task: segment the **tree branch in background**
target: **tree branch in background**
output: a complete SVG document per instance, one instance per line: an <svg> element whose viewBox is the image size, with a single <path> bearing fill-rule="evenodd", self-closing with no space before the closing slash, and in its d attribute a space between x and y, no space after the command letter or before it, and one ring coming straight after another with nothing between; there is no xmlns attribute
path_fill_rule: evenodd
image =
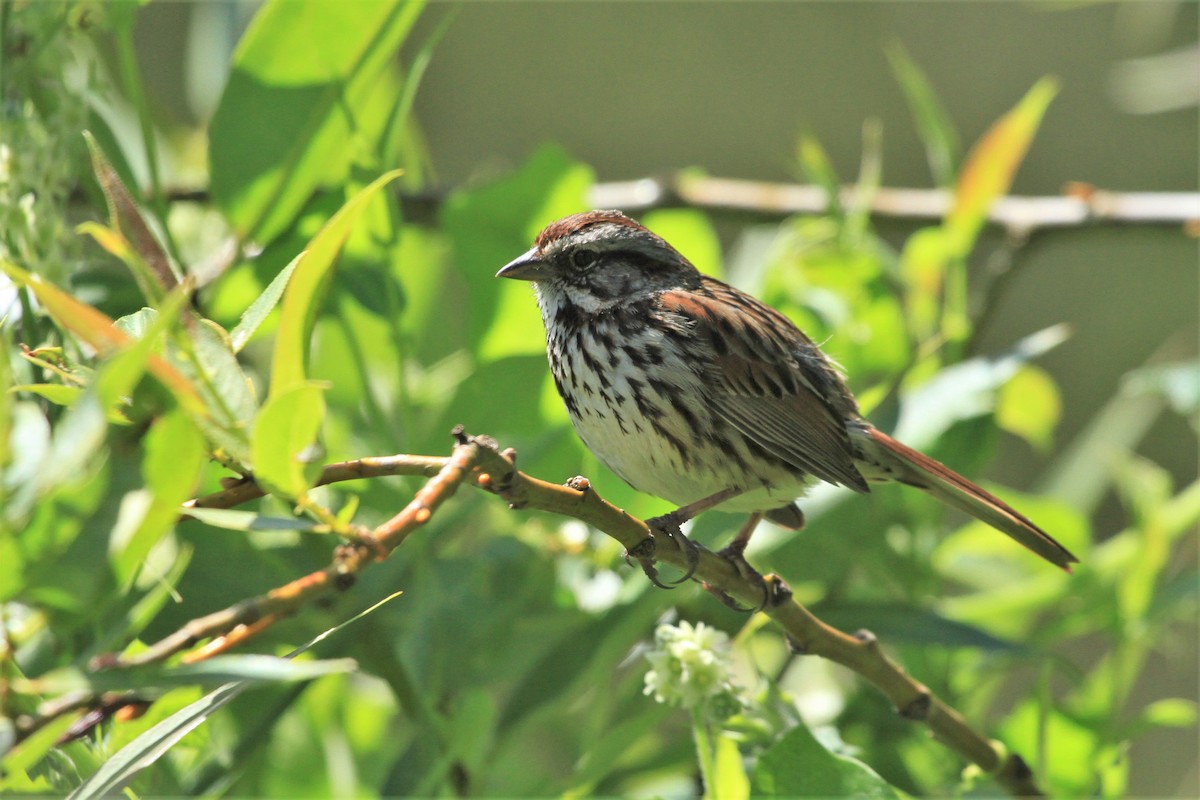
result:
<svg viewBox="0 0 1200 800"><path fill-rule="evenodd" d="M1133 225L1182 225L1193 235L1200 235L1200 193L1110 192L1082 183L1069 183L1061 196L1007 196L997 199L987 215L988 221L1006 229L1012 236L1025 237L1040 229L1077 227L1098 223ZM827 212L830 202L823 187L677 174L666 178L647 178L624 182L598 183L592 188L589 200L593 206L637 210L680 205L693 208L743 211L774 215ZM864 199L856 186L844 186L839 198L844 208L864 205L873 216L942 221L953 206L953 193L942 189L877 188Z"/></svg>
<svg viewBox="0 0 1200 800"><path fill-rule="evenodd" d="M319 484L389 475L419 475L431 477L402 511L361 539L339 546L329 566L268 592L192 621L142 651L129 656L110 654L93 660L94 669L130 667L161 661L209 638L205 645L184 655L184 661L195 662L237 646L321 596L352 587L358 574L398 547L466 481L497 496L514 509L538 509L578 519L606 533L630 550L651 551L653 559L686 569L686 557L662 535L600 497L582 477L559 486L517 471L514 450L501 451L491 438L466 436L460 428L455 430L456 444L449 458L400 455L329 464L323 471ZM934 737L964 758L975 763L1017 796L1041 795L1030 770L1021 757L975 731L957 713L891 660L868 630L849 635L826 624L793 599L791 591L777 575L765 576L770 601L763 611L784 630L794 652L820 656L849 668L884 693L903 717L927 725ZM709 589L752 606L761 604L763 587L742 575L729 561L702 547L695 577ZM187 503L192 508L229 508L265 495L249 478L220 491ZM106 699L96 696L90 704L78 698L56 710L55 715L89 707L101 707ZM21 727L21 739L51 718L44 713Z"/></svg>

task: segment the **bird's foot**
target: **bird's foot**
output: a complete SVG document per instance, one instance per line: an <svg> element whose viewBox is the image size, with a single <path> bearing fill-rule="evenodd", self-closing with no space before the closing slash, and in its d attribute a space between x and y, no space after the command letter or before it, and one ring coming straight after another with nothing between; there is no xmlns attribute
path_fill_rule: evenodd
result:
<svg viewBox="0 0 1200 800"><path fill-rule="evenodd" d="M626 558L636 560L649 580L656 586L663 589L670 589L691 579L699 565L700 547L683 534L672 514L646 520L653 534L627 552ZM665 583L660 579L653 558L658 546L657 535L661 535L670 540L683 555L687 565L684 575L676 580Z"/></svg>
<svg viewBox="0 0 1200 800"><path fill-rule="evenodd" d="M740 537L715 554L734 565L740 576L761 590L763 600L755 607L743 606L727 593L720 589L707 584L705 588L729 607L737 611L749 613L756 613L765 609L771 604L772 596L772 590L765 578L744 559L744 552L747 542Z"/></svg>

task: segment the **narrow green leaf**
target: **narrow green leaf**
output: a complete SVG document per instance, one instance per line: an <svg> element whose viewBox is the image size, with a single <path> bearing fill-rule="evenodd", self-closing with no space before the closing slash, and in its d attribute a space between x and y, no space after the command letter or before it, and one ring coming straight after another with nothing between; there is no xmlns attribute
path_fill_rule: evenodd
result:
<svg viewBox="0 0 1200 800"><path fill-rule="evenodd" d="M230 335L233 353L240 352L279 302L296 266L305 254L301 253L273 278L269 285L249 306Z"/></svg>
<svg viewBox="0 0 1200 800"><path fill-rule="evenodd" d="M969 252L993 202L1008 190L1038 128L1048 106L1058 91L1058 82L1052 78L1042 78L1014 108L992 126L969 152L954 190L954 204L944 223L958 256L963 257Z"/></svg>
<svg viewBox="0 0 1200 800"><path fill-rule="evenodd" d="M172 267L168 254L151 231L135 201L93 135L85 130L84 135L91 157L93 170L104 194L109 213L109 227L124 238L131 240L131 250L123 259L133 272L148 302L157 303L166 291L178 285L179 280Z"/></svg>
<svg viewBox="0 0 1200 800"><path fill-rule="evenodd" d="M238 531L290 531L311 532L317 527L316 523L304 518L270 517L253 512L234 509L200 508L188 508L183 513L187 516L208 525L219 528Z"/></svg>
<svg viewBox="0 0 1200 800"><path fill-rule="evenodd" d="M402 174L398 169L381 176L351 198L317 234L300 257L284 293L279 329L277 333L272 365L270 395L274 397L305 381L309 344L316 317L334 266L359 216L378 191Z"/></svg>
<svg viewBox="0 0 1200 800"><path fill-rule="evenodd" d="M16 281L28 287L59 325L73 333L104 356L132 342L131 337L115 325L112 319L93 307L78 300L37 275L30 274L7 261L0 261L0 267ZM181 405L195 415L202 415L206 412L199 395L189 381L163 358L151 353L148 357L148 369L172 394ZM168 296L161 310L165 313L170 308L176 308L175 313L166 315L169 321L190 295L190 289L184 283Z"/></svg>
<svg viewBox="0 0 1200 800"><path fill-rule="evenodd" d="M49 692L88 691L94 693L130 691L149 691L196 685L214 687L233 681L244 682L289 682L354 671L358 666L352 658L302 661L258 654L217 655L193 664L184 664L168 667L154 666L107 670L95 672L72 667L57 669L29 682L40 691Z"/></svg>
<svg viewBox="0 0 1200 800"><path fill-rule="evenodd" d="M878 634L882 639L890 642L977 648L986 651L1017 653L1026 651L1022 645L999 638L978 627L942 616L933 610L895 603L887 604L865 603L839 603L834 606L825 607L818 605L813 608L826 623L836 627L856 629L867 628Z"/></svg>
<svg viewBox="0 0 1200 800"><path fill-rule="evenodd" d="M84 391L82 387L59 384L23 384L9 388L9 393L28 392L42 397L57 405L64 406L73 405L82 395Z"/></svg>
<svg viewBox="0 0 1200 800"><path fill-rule="evenodd" d="M187 734L201 725L221 708L256 682L248 680L240 680L222 686L159 723L139 736L120 750L77 788L69 797L73 800L109 797L128 785L141 771L151 766ZM288 655L289 659L309 649L338 631L366 616L400 595L395 593L344 622L320 634ZM343 672L354 668L354 663L348 659L306 663L336 665L330 672ZM228 656L220 658L246 658Z"/></svg>
<svg viewBox="0 0 1200 800"><path fill-rule="evenodd" d="M841 184L830 159L818 140L810 134L805 134L800 137L797 150L799 162L808 179L826 191L829 207L829 215L840 221L844 216L840 195Z"/></svg>
<svg viewBox="0 0 1200 800"><path fill-rule="evenodd" d="M924 73L911 58L901 44L897 42L887 48L887 54L894 76L901 87L925 148L932 176L938 187L949 188L954 184L961 152L960 138L948 113Z"/></svg>

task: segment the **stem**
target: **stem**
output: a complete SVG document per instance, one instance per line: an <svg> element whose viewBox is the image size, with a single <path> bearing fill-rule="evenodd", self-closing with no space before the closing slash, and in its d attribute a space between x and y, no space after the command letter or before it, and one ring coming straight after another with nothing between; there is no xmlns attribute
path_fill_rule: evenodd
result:
<svg viewBox="0 0 1200 800"><path fill-rule="evenodd" d="M703 787L703 797L707 800L712 800L716 769L715 754L711 733L700 706L691 708L693 738L695 742Z"/></svg>

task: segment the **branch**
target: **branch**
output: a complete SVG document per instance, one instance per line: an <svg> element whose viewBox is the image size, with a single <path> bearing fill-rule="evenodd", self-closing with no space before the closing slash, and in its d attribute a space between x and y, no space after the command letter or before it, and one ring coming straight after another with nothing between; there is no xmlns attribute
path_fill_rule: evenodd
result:
<svg viewBox="0 0 1200 800"><path fill-rule="evenodd" d="M562 486L529 476L516 469L514 451L501 452L491 438L466 436L456 428L457 442L449 459L403 455L331 464L324 469L320 483L399 474L432 476L400 513L362 538L339 547L330 566L271 591L185 624L181 629L132 656L109 655L94 660L92 668L126 667L160 661L212 636L210 643L185 655L187 661L201 660L243 642L319 596L351 587L359 573L396 548L466 481L504 499L512 509L538 509L578 519L608 534L630 550L649 551L654 559L686 569L686 559L670 539L600 497L585 478L575 478ZM788 586L777 575L766 575L769 600L764 612L783 629L794 652L824 657L854 671L882 691L904 718L925 723L935 738L988 773L1017 796L1041 796L1026 762L971 728L959 714L911 677L883 652L874 635L864 629L850 636L824 623L794 599ZM727 560L702 547L695 577L709 588L754 607L762 602L762 587L744 576ZM187 507L229 508L265 494L248 478L226 489L190 502Z"/></svg>
<svg viewBox="0 0 1200 800"><path fill-rule="evenodd" d="M1063 196L1008 196L997 199L987 215L988 222L1004 227L1013 236L1026 237L1038 229L1079 227L1094 223L1184 226L1193 236L1200 235L1200 193L1111 192L1075 181L1066 185ZM825 213L829 207L828 195L823 187L700 176L681 173L663 179L647 178L624 182L601 183L593 186L589 200L596 207L642 210L666 206L682 206L715 210L732 210L777 215ZM939 189L877 188L863 198L856 186L843 186L838 197L844 208L863 205L876 217L942 220L954 205L951 191Z"/></svg>
<svg viewBox="0 0 1200 800"><path fill-rule="evenodd" d="M1106 190L1081 182L1068 182L1059 196L1003 196L994 203L986 219L1020 237L1042 229L1072 228L1095 224L1182 226L1191 236L1200 236L1200 192L1121 192ZM713 210L748 212L766 216L825 213L830 207L825 189L821 186L702 176L684 172L663 176L593 184L587 200L592 207L640 211L665 207L683 207ZM874 217L922 220L942 220L952 206L953 196L949 190L883 187L871 191L865 204ZM431 220L444 202L448 192L428 191L419 193L399 193L407 216ZM855 185L843 186L838 197L844 207L855 207L863 202ZM170 200L203 201L209 199L206 191L180 191L170 193Z"/></svg>

